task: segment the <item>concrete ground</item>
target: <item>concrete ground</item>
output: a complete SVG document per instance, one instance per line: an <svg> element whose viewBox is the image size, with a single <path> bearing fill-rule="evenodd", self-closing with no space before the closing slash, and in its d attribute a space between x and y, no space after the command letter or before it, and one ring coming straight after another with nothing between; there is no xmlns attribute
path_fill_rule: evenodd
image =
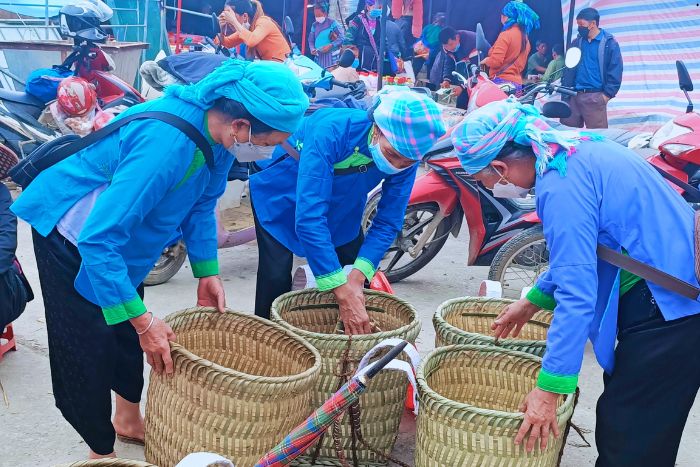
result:
<svg viewBox="0 0 700 467"><path fill-rule="evenodd" d="M18 255L38 296L14 326L18 342L18 351L8 354L0 363L0 377L5 399L0 393L0 467L49 466L85 458L88 448L55 408L51 388L46 331L36 269L28 226L21 224ZM487 276L487 268L465 266L467 239L464 235L457 239L450 238L442 252L425 268L413 277L395 285L396 293L410 302L419 310L423 326L417 345L423 354L433 347L434 335L431 318L438 305L446 299L476 293L479 282ZM257 252L254 244L220 251L220 260L230 309L252 312ZM194 305L197 282L192 278L189 268L185 268L168 283L146 290L146 305L160 318L172 312ZM601 372L588 348L580 380L581 396L573 421L587 433L586 438L594 445L595 402L602 389ZM700 404L695 404L689 418L676 465L689 467L698 465L697 454L700 450ZM595 447L582 447L583 441L573 431L569 436L562 465L568 467L594 466L596 455ZM395 453L408 462L412 457L412 416L406 416ZM143 459L143 449L118 443L115 449L122 458Z"/></svg>

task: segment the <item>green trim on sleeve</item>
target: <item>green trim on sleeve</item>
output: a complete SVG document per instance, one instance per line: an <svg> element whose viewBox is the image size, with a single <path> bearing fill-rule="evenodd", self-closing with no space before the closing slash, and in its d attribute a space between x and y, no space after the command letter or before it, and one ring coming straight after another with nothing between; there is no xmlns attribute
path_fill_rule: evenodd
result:
<svg viewBox="0 0 700 467"><path fill-rule="evenodd" d="M547 294L542 291L536 286L530 290L526 296L526 298L528 301L542 309L550 310L550 311L554 310L556 306L556 302L553 296Z"/></svg>
<svg viewBox="0 0 700 467"><path fill-rule="evenodd" d="M339 269L334 272L317 277L316 280L317 288L321 291L326 291L331 290L340 286L347 282L347 278L345 274L342 269Z"/></svg>
<svg viewBox="0 0 700 467"><path fill-rule="evenodd" d="M538 376L537 383L537 387L546 391L559 394L569 394L575 392L578 384L578 375L571 375L563 376L550 373L543 369L542 369Z"/></svg>
<svg viewBox="0 0 700 467"><path fill-rule="evenodd" d="M103 314L108 325L114 325L139 316L146 312L146 307L141 298L137 295L136 297L126 302L111 306L102 308Z"/></svg>
<svg viewBox="0 0 700 467"><path fill-rule="evenodd" d="M367 259L362 257L358 257L354 263L353 267L358 270L364 274L368 281L371 281L374 276L376 272L376 269L372 263L372 262Z"/></svg>
<svg viewBox="0 0 700 467"><path fill-rule="evenodd" d="M200 278L212 276L215 276L219 274L219 266L218 259L209 260L196 262L191 262L191 267L195 278Z"/></svg>

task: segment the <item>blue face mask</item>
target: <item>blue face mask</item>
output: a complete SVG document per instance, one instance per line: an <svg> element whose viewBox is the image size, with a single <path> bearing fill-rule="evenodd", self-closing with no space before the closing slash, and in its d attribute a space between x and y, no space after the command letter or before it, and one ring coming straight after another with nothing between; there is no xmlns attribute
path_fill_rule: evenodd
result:
<svg viewBox="0 0 700 467"><path fill-rule="evenodd" d="M375 9L369 11L368 16L373 19L377 19L381 17L382 13L381 9Z"/></svg>
<svg viewBox="0 0 700 467"><path fill-rule="evenodd" d="M381 150L379 143L369 145L369 151L376 166L380 171L386 174L391 175L397 174L411 167L411 166L401 169L394 167L384 155Z"/></svg>
<svg viewBox="0 0 700 467"><path fill-rule="evenodd" d="M453 52L454 53L455 53L460 49L460 45L462 44L458 43L455 48Z"/></svg>
<svg viewBox="0 0 700 467"><path fill-rule="evenodd" d="M359 68L360 64L360 62L358 58L355 58L355 59L352 64L351 67L355 69Z"/></svg>

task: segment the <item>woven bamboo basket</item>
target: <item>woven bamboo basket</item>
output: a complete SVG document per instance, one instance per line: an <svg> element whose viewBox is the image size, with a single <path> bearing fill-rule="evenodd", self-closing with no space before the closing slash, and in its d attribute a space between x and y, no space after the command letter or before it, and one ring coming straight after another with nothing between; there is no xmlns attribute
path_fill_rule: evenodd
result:
<svg viewBox="0 0 700 467"><path fill-rule="evenodd" d="M312 392L317 384L320 367L320 356L314 348L282 327L262 318L234 312L220 314L212 309L194 308L172 314L166 320L177 335L177 343L171 344L175 371L173 377L159 376L151 372L146 411L146 434L145 453L147 462L163 466L173 466L191 452L215 452L230 459L238 467L252 466L312 412Z"/></svg>
<svg viewBox="0 0 700 467"><path fill-rule="evenodd" d="M436 347L458 344L472 344L495 345L495 341L492 335L491 325L500 312L509 304L513 303L513 300L476 297L464 297L450 300L443 303L437 310L433 318L433 322L436 333ZM553 314L549 311L543 310L536 313L530 321L522 329L518 337L498 340L498 346L503 348L526 352L543 358L546 348L546 338Z"/></svg>
<svg viewBox="0 0 700 467"><path fill-rule="evenodd" d="M114 459L104 459L80 461L68 464L63 464L55 467L158 467L146 462L124 459L112 458Z"/></svg>
<svg viewBox="0 0 700 467"><path fill-rule="evenodd" d="M315 346L321 355L321 374L313 395L314 405L319 406L339 388L342 360L348 363L347 373L353 374L363 356L378 343L388 338L400 338L414 344L421 328L415 309L408 303L389 294L373 291L365 291L366 308L371 319L380 330L376 333L349 337L335 332L339 317L339 309L333 293L307 289L282 295L272 304L271 318ZM385 371L376 376L360 399L360 424L363 438L372 448L388 455L394 447L404 407L407 385L405 374L394 371ZM310 448L307 452L313 458L315 453L318 457L318 465L339 465L331 434L323 438L322 445ZM343 452L352 465L353 456L353 439L349 416L342 418L340 440ZM356 441L355 455L362 466L386 464L386 459ZM300 460L299 465L309 465L309 458Z"/></svg>
<svg viewBox="0 0 700 467"><path fill-rule="evenodd" d="M417 378L421 408L417 419L416 467L470 466L484 465L504 467L552 467L557 466L565 437L561 436L557 439L550 435L547 447L541 451L538 444L533 452L527 453L522 446L514 445L514 439L524 417L518 410L524 398L535 386L541 363L540 358L527 353L481 345L455 345L436 349L425 358L419 368ZM560 432L564 434L574 409L574 394L560 399L557 416Z"/></svg>

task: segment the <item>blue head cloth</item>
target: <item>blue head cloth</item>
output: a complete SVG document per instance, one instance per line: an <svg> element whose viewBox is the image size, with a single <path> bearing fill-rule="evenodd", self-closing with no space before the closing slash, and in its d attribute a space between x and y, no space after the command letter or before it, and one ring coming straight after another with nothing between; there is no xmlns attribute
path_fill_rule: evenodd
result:
<svg viewBox="0 0 700 467"><path fill-rule="evenodd" d="M205 109L211 108L217 99L224 97L241 103L250 114L267 125L279 131L292 132L297 130L309 105L308 98L303 91L301 84L294 74L283 64L269 61L252 62L231 59L224 62L211 73L196 84L188 85L171 85L166 88L166 94L177 97Z"/></svg>
<svg viewBox="0 0 700 467"><path fill-rule="evenodd" d="M427 95L414 92L403 86L385 86L375 97L375 107L372 114L374 121L384 135L394 148L403 156L412 160L420 160L446 131L440 110L436 103Z"/></svg>
<svg viewBox="0 0 700 467"><path fill-rule="evenodd" d="M513 96L506 100L491 103L469 114L455 129L452 134L452 140L463 167L469 174L475 174L487 167L499 154L507 142L512 141L520 145L531 147L537 159L536 166L537 172L540 176L550 169L556 169L562 177L566 175L567 159L581 141L602 140L601 136L586 132L570 131L557 131L550 126L534 106L519 103Z"/></svg>
<svg viewBox="0 0 700 467"><path fill-rule="evenodd" d="M526 34L530 34L533 29L539 29L540 25L539 16L527 5L520 0L514 0L506 4L501 13L509 19L503 26L503 30L506 30L516 24L520 25Z"/></svg>

